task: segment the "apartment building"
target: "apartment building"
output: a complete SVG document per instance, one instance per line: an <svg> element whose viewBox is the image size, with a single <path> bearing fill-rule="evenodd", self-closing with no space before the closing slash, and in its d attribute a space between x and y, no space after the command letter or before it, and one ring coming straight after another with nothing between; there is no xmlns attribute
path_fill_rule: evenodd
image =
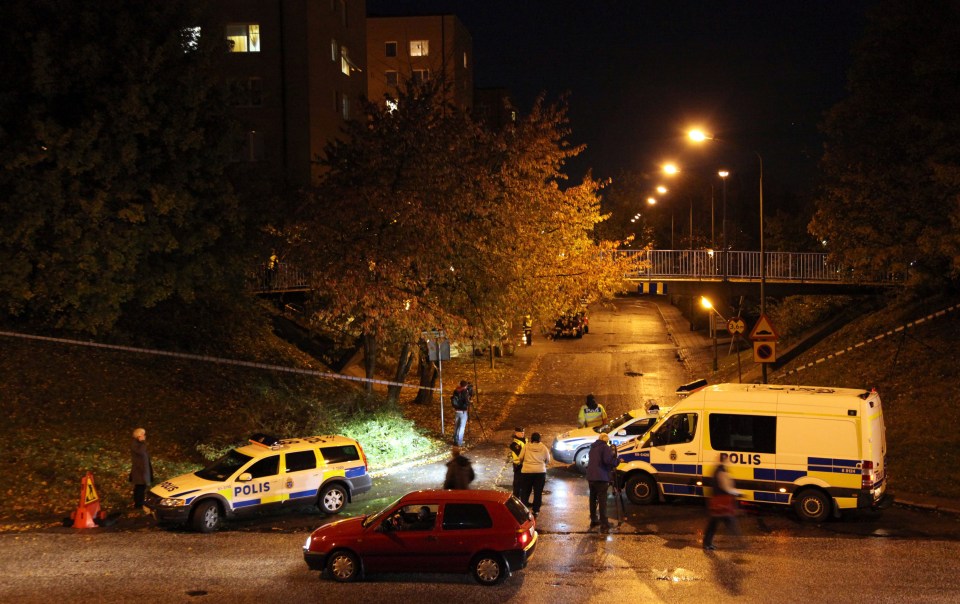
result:
<svg viewBox="0 0 960 604"><path fill-rule="evenodd" d="M448 85L449 103L472 112L474 87L473 44L471 35L455 15L431 15L427 16L368 16L366 32L367 90L369 99L380 102L396 97L397 88L407 82L430 78L444 77Z"/></svg>
<svg viewBox="0 0 960 604"><path fill-rule="evenodd" d="M315 182L320 172L316 159L321 156L327 142L338 136L345 121L359 114L359 100L367 93L366 62L366 0L212 0L214 30L221 28L230 49L225 61L224 74L234 85L236 93L232 103L247 127L246 146L238 160L252 163L252 168L296 186L305 186Z"/></svg>

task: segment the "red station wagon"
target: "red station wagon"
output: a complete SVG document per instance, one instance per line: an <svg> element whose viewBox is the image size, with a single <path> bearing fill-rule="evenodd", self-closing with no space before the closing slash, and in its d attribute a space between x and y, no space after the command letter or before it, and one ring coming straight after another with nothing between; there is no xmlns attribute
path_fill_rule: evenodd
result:
<svg viewBox="0 0 960 604"><path fill-rule="evenodd" d="M324 571L337 581L352 581L366 574L389 572L426 572L469 573L482 585L495 585L516 570L524 568L534 552L538 537L533 516L519 500L510 493L490 490L438 490L411 492L375 514L341 520L319 527L307 539L303 549L304 558L310 569Z"/></svg>

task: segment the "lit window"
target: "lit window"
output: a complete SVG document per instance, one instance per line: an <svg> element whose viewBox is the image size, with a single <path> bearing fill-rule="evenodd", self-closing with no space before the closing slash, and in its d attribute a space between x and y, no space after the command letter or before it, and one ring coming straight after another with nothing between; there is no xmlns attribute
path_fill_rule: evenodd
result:
<svg viewBox="0 0 960 604"><path fill-rule="evenodd" d="M350 65L348 48L345 46L341 48L341 72L346 75L350 76Z"/></svg>
<svg viewBox="0 0 960 604"><path fill-rule="evenodd" d="M335 61L338 59L339 49L336 39L331 39L331 61Z"/></svg>
<svg viewBox="0 0 960 604"><path fill-rule="evenodd" d="M466 52L464 52L463 55L463 66L466 70L468 67L468 57Z"/></svg>
<svg viewBox="0 0 960 604"><path fill-rule="evenodd" d="M342 96L341 111L341 116L343 120L350 120L350 104L349 97L345 95Z"/></svg>
<svg viewBox="0 0 960 604"><path fill-rule="evenodd" d="M429 56L429 40L414 40L410 42L410 56Z"/></svg>
<svg viewBox="0 0 960 604"><path fill-rule="evenodd" d="M397 41L385 42L385 57L397 57Z"/></svg>
<svg viewBox="0 0 960 604"><path fill-rule="evenodd" d="M412 73L412 79L415 84L420 84L429 79L430 71L427 69L415 69Z"/></svg>
<svg viewBox="0 0 960 604"><path fill-rule="evenodd" d="M233 24L226 26L226 36L228 43L230 52L260 52L260 29L258 24Z"/></svg>
<svg viewBox="0 0 960 604"><path fill-rule="evenodd" d="M386 82L388 86L396 87L398 84L398 72L396 71L389 70L385 72Z"/></svg>

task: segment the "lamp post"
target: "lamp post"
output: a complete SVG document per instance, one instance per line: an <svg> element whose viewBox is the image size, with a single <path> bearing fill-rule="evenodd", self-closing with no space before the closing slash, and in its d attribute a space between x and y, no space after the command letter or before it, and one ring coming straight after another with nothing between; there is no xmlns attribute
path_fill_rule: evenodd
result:
<svg viewBox="0 0 960 604"><path fill-rule="evenodd" d="M716 328L712 312L710 315L710 326L713 338L713 346L714 350L713 359L713 371L718 372L718 340ZM710 300L704 296L701 296L701 305L705 308L713 312L723 320L726 321L722 314L717 311Z"/></svg>
<svg viewBox="0 0 960 604"><path fill-rule="evenodd" d="M688 249L693 250L693 195L688 195L690 203L689 210L689 233ZM674 176L680 172L680 169L673 162L662 165L662 171L668 176ZM671 249L673 249L673 237L671 237ZM673 216L671 222L673 232Z"/></svg>
<svg viewBox="0 0 960 604"><path fill-rule="evenodd" d="M764 234L763 185L763 160L759 152L753 151L759 161L759 252L760 256L759 261L760 283L760 308L761 316L765 316L765 297L766 263L765 255ZM707 140L730 144L729 142L710 136L699 130L692 130L687 134L691 140L698 143ZM762 363L762 383L767 383L767 363Z"/></svg>
<svg viewBox="0 0 960 604"><path fill-rule="evenodd" d="M721 224L723 253L721 257L723 264L723 279L726 283L728 279L728 255L726 224L726 180L729 175L729 171L725 170L720 170L718 174L722 180L722 215Z"/></svg>

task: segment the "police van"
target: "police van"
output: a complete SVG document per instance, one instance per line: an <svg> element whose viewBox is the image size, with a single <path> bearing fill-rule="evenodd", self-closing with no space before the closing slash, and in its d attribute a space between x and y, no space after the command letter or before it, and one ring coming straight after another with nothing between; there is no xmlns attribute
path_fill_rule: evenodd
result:
<svg viewBox="0 0 960 604"><path fill-rule="evenodd" d="M711 495L711 477L721 452L730 455L726 466L745 500L767 504L791 505L801 519L819 522L844 510L886 507L892 501L886 494L885 458L886 444L881 401L877 392L856 389L756 384L720 384L702 387L681 400L645 435L621 449L617 476L629 499L636 504L649 504L669 496L700 497Z"/></svg>
<svg viewBox="0 0 960 604"><path fill-rule="evenodd" d="M280 440L263 434L255 434L248 445L233 449L206 468L165 481L151 490L144 503L160 523L188 524L198 532L211 532L219 527L223 519L254 511L294 505L316 504L323 513L336 514L356 495L369 491L372 485L366 457L359 443L349 437L331 435Z"/></svg>

